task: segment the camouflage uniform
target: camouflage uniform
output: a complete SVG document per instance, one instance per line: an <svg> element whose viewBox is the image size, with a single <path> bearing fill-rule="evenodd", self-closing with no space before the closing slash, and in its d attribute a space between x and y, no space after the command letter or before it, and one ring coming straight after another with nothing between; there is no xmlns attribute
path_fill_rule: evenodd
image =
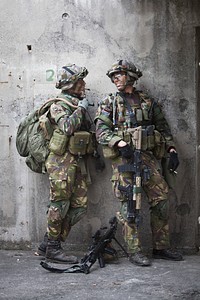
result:
<svg viewBox="0 0 200 300"><path fill-rule="evenodd" d="M174 147L173 139L167 122L158 103L141 92L134 90L131 96L119 91L114 95L110 95L100 102L96 118L96 137L98 142L106 149L117 151L116 144L121 140L125 139L124 133L127 127L134 127L136 124L131 123L131 112L134 112L135 120L138 126L143 126L143 128L149 125L154 125L156 130L160 132L165 141L164 148ZM147 149L142 152L142 158L143 164L149 167L150 171L150 179L144 183L143 188L149 200L151 215L151 224L153 240L153 249L165 249L169 247L168 205L167 194L168 196L168 186L160 172L160 166L158 161L154 155L158 154L156 151ZM123 225L123 235L128 247L129 253L134 253L140 250L140 242L138 236L138 229L136 224L130 226L127 221L127 200L122 192L118 190L118 185L127 186L130 182L132 185L132 173L128 172L122 173L118 172L118 166L128 162L126 159L119 156L111 159L113 171L112 181L114 194L120 200L121 206L118 216Z"/></svg>
<svg viewBox="0 0 200 300"><path fill-rule="evenodd" d="M86 113L89 103L85 95L85 83L84 78L88 75L88 70L84 67L77 66L76 64L67 64L60 69L57 76L56 88L61 89L61 95L56 98L50 100L50 107L46 114L48 122L46 122L45 133L50 133L48 146L49 154L46 160L45 165L50 181L50 205L48 210L47 223L47 231L44 236L43 240L38 247L38 254L45 256L45 259L57 263L78 263L77 257L67 255L61 246L61 242L66 240L72 226L80 220L86 212L87 206L87 186L89 177L86 162L87 158L87 154L94 154L93 139L90 130L91 122L86 119Z"/></svg>
<svg viewBox="0 0 200 300"><path fill-rule="evenodd" d="M48 234L51 238L56 240L59 238L63 241L65 241L72 226L80 220L86 212L87 206L87 179L86 174L82 174L80 163L78 156L73 155L66 149L63 155L59 155L51 151L46 161L46 167L50 181L50 206L48 212L48 216L47 220L48 224ZM50 118L54 123L54 127L61 130L68 138L76 131L83 130L87 130L87 122L83 113L80 107L74 108L62 102L58 102L50 106ZM72 103L72 105L77 105L79 100L66 94L61 94L58 98L63 98ZM81 158L85 162L85 158Z"/></svg>

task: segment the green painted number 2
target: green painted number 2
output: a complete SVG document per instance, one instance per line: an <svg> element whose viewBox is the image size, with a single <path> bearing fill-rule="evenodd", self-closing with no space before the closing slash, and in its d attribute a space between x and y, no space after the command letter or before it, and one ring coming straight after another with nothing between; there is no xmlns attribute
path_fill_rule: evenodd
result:
<svg viewBox="0 0 200 300"><path fill-rule="evenodd" d="M53 81L54 79L54 75L55 73L53 69L50 69L46 70L46 81Z"/></svg>

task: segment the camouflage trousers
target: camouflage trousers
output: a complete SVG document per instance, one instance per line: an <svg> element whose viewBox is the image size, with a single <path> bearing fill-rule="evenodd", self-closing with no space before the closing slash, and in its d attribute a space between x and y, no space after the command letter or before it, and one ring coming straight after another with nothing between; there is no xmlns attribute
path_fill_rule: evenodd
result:
<svg viewBox="0 0 200 300"><path fill-rule="evenodd" d="M151 153L142 153L142 160L145 165L149 167L150 173L150 179L143 184L143 189L148 199L150 207L150 221L152 233L152 240L154 249L164 249L169 247L169 236L168 213L168 186L166 182L162 176L160 172L160 167L158 162ZM112 181L113 187L113 191L115 195L120 201L121 205L120 210L117 214L118 218L123 225L123 236L125 241L126 241L129 253L133 253L139 250L141 246L138 233L138 229L136 224L129 224L127 220L127 200L123 192L119 191L118 185L127 186L128 184L132 184L132 173L128 172L119 173L117 167L127 162L127 160L119 157L112 161L113 172Z"/></svg>
<svg viewBox="0 0 200 300"><path fill-rule="evenodd" d="M79 221L83 217L86 212L87 208L87 190L86 175L82 175L81 169L77 161L74 156L68 153L62 156L56 155L51 152L48 157L46 161L46 168L49 176L50 184L50 205L48 210L47 223L47 228L48 236L52 239L60 239L61 241L65 241L70 231L71 227Z"/></svg>

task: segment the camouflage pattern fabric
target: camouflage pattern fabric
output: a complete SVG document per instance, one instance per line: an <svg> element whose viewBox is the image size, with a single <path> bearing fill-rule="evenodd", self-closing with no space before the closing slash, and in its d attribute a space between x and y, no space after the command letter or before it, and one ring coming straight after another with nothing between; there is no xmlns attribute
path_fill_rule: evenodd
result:
<svg viewBox="0 0 200 300"><path fill-rule="evenodd" d="M61 101L62 103L62 107L59 102L52 104L50 108L50 116L57 125L66 135L70 136L76 131L80 130L85 121L85 114L83 114L81 109L80 107L76 108L66 104L65 103ZM60 94L58 98L63 98L70 102L73 106L77 106L78 104L79 99L76 98L69 95L64 94Z"/></svg>
<svg viewBox="0 0 200 300"><path fill-rule="evenodd" d="M124 122L126 122L127 109L126 105L126 101L128 101L136 116L137 126L141 126L154 125L156 130L157 130L161 133L165 140L166 151L170 147L174 147L173 138L168 124L162 112L161 108L155 101L144 94L135 90L135 92L132 99L128 99L126 95L122 95L122 93L118 93L114 96L107 97L102 101L100 103L95 120L96 124L96 137L99 144L115 149L117 143L123 139ZM164 249L169 247L168 205L168 186L160 172L160 167L159 163L155 158L152 153L148 151L144 151L142 154L142 160L145 165L149 167L150 171L150 179L143 185L143 189L148 198L151 214L150 213L153 244L153 248L158 249ZM112 162L113 173L112 180L113 191L115 195L119 200L121 204L120 210L118 217L123 225L123 235L128 247L129 253L134 253L140 249L140 243L138 235L138 230L136 224L130 226L127 221L127 201L124 195L118 189L118 185L126 186L130 183L132 183L132 174L128 172L124 173L118 173L118 166L128 162L120 156L117 157L111 160ZM137 119L137 109L140 110L138 114L140 118ZM114 101L117 105L112 105ZM129 127L135 127L132 125ZM120 135L118 134L120 130Z"/></svg>
<svg viewBox="0 0 200 300"><path fill-rule="evenodd" d="M62 156L55 155L55 154L51 152L46 162L46 166L50 181L50 197L51 203L48 212L48 233L52 238L57 239L59 236L64 241L69 233L71 226L77 223L86 212L87 206L87 189L86 176L82 174L77 162L75 158L69 153Z"/></svg>
<svg viewBox="0 0 200 300"><path fill-rule="evenodd" d="M128 114L124 98L127 96L120 93L116 93L118 94L107 97L100 102L96 115L95 119L96 125L96 137L98 142L103 145L107 145L112 148L115 144L115 143L120 141L123 137L119 137L114 127L124 130L124 125L126 122L126 117ZM164 116L160 106L155 100L149 97L145 94L141 92L135 91L134 95L135 99L130 103L129 103L136 115L137 126L155 125L155 129L161 133L165 140L166 150L170 147L174 147L174 143L170 128ZM137 111L141 111L141 116L137 120ZM113 111L113 107L117 111L113 112ZM115 119L113 116L113 113L115 114ZM115 123L113 126L113 118ZM115 102L115 105L112 103ZM121 111L118 110L121 108Z"/></svg>
<svg viewBox="0 0 200 300"><path fill-rule="evenodd" d="M168 186L164 179L160 173L159 166L158 162L155 159L152 154L148 153L143 153L142 158L143 164L149 167L151 176L149 180L143 185L143 189L147 196L150 205L151 215L151 224L153 243L153 247L156 249L161 249L169 247L169 238L168 215L168 210L166 209L168 204L167 196L168 194ZM127 243L129 252L132 253L136 252L140 247L140 242L138 236L138 230L135 224L130 226L127 221L127 202L124 194L119 191L118 187L119 185L126 186L129 184L132 184L132 173L128 172L120 173L118 171L118 166L127 163L126 159L122 159L122 157L118 157L112 160L112 165L113 171L112 182L114 195L119 199L121 204L120 211L121 218L120 220L123 225L123 234L124 238ZM147 197L143 197L144 200Z"/></svg>
<svg viewBox="0 0 200 300"><path fill-rule="evenodd" d="M51 151L45 163L50 182L50 206L48 211L47 224L47 228L48 236L52 239L60 239L61 241L65 241L70 231L71 227L79 221L84 215L87 209L87 174L82 174L79 164L79 159L71 154L66 150L63 155L58 155ZM58 102L50 107L50 115L51 121L55 124L55 128L61 129L66 135L71 136L75 131L82 130L86 130L85 125L86 123L85 116L80 108L72 107L65 104L64 108ZM78 99L62 93L59 97L65 98L74 105L77 105Z"/></svg>

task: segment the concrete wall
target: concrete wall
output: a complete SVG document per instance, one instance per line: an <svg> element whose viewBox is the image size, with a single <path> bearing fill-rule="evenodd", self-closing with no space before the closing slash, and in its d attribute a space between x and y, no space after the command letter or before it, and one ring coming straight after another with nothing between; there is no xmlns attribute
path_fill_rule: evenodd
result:
<svg viewBox="0 0 200 300"><path fill-rule="evenodd" d="M176 195L172 192L170 197L171 209L170 221L172 244L180 248L195 249L197 234L198 199L195 194L196 134L197 119L196 112L195 71L195 27L200 25L200 4L198 0L189 1L105 0L28 0L1 0L0 5L0 54L0 142L1 146L0 157L1 172L0 177L0 239L2 247L26 246L42 238L46 223L46 210L49 194L48 179L46 175L38 175L28 170L23 160L16 151L15 140L17 127L22 117L49 97L57 94L55 87L57 69L69 61L87 67L90 72L86 79L89 90L87 97L96 103L107 93L115 91L114 87L105 75L106 71L117 58L124 57L131 59L144 73L138 85L158 99L162 105L172 129L181 161L176 184ZM68 240L69 244L87 244L91 235L100 225L104 225L117 209L118 203L112 195L110 179L111 173L109 162L106 162L106 170L101 174L97 175L91 162L91 171L93 183L89 190L89 204L87 216L73 228ZM144 246L149 246L152 241L148 225L148 206L144 203L144 222L141 226L143 233ZM31 45L31 51L26 47ZM95 115L92 109L91 116Z"/></svg>

